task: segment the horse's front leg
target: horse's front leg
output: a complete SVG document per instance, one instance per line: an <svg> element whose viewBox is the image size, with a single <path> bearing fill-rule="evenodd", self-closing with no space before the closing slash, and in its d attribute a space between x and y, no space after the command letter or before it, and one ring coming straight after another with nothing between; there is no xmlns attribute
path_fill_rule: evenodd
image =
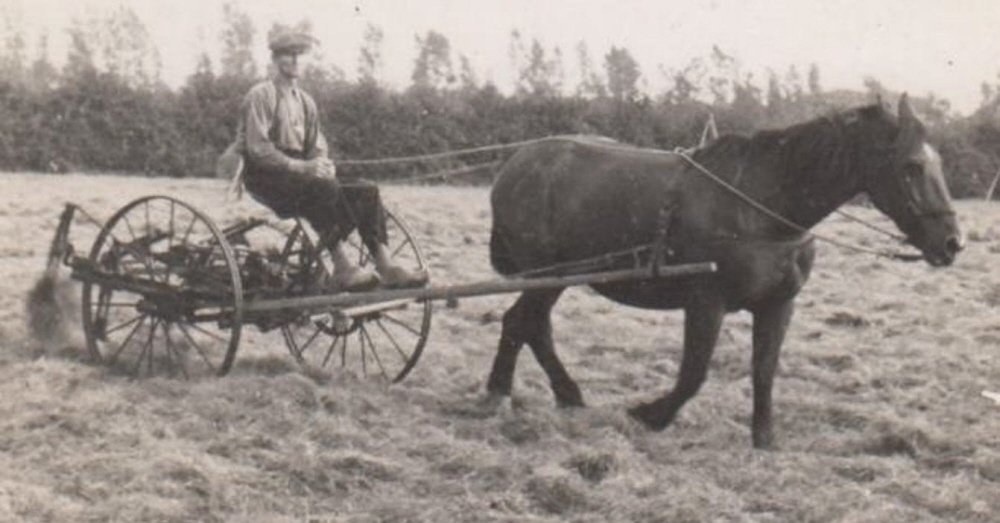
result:
<svg viewBox="0 0 1000 523"><path fill-rule="evenodd" d="M753 350L752 365L754 396L754 402L752 426L753 447L761 449L771 449L773 445L772 398L773 381L778 363L780 351L794 308L793 298L769 303L753 309Z"/></svg>
<svg viewBox="0 0 1000 523"><path fill-rule="evenodd" d="M654 430L663 430L673 421L680 408L697 393L707 376L710 359L714 351L726 310L721 299L711 299L686 307L683 355L677 381L673 389L666 395L650 403L646 403L629 410L629 414L642 422L648 427Z"/></svg>

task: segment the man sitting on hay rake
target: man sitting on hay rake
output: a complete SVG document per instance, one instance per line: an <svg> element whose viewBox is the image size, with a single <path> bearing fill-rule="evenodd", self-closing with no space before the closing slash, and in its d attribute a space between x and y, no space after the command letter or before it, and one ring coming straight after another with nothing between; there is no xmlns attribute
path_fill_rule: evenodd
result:
<svg viewBox="0 0 1000 523"><path fill-rule="evenodd" d="M284 31L276 34L268 41L276 76L254 86L243 99L236 139L219 160L219 169L238 173L243 163L242 182L251 195L281 217L300 217L305 219L320 236L320 242L331 252L333 267L330 288L337 291L363 291L377 287L396 288L419 287L427 284L427 270L411 271L394 263L387 247L385 216L377 185L361 181L346 183L336 178L335 166L328 156L328 146L321 130L317 107L313 99L298 86L298 56L311 49L314 39L306 34ZM374 261L375 272L367 270L352 262L342 248L342 241L356 228Z"/></svg>

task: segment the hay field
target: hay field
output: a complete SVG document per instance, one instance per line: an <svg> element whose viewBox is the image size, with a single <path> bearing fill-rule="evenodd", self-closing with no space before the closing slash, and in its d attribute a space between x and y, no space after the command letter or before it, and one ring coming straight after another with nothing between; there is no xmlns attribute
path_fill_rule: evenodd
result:
<svg viewBox="0 0 1000 523"><path fill-rule="evenodd" d="M1000 207L972 201L958 204L970 244L948 270L886 261L821 244L812 279L803 292L783 353L775 389L777 452L753 451L750 444L750 316L738 313L727 320L706 386L664 433L650 433L627 419L623 410L672 386L680 356L681 314L628 310L581 289L569 289L554 311L555 339L564 361L583 389L588 409L555 409L546 380L528 351L522 352L513 405L492 411L479 403L499 334L499 319L514 295L465 299L455 308L437 307L428 348L411 376L392 387L342 371L316 376L297 369L283 347L248 331L233 373L225 378L190 381L164 379L131 380L86 363L78 324L58 343L41 344L27 336L24 298L40 273L63 201L73 201L103 219L136 196L161 193L185 199L222 222L263 210L251 202L225 202L223 182L97 176L4 174L0 206L0 521L353 522L983 522L1000 520L1000 406L980 394L1000 388ZM487 263L488 189L477 188L384 187L384 197L409 222L429 259L436 283L463 283L494 277ZM880 245L882 240L858 226L833 217L818 227L822 232L865 245Z"/></svg>

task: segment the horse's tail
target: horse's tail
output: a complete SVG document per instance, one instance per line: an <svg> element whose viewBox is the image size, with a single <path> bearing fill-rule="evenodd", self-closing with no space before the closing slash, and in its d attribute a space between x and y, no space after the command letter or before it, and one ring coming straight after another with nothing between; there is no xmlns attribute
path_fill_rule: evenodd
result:
<svg viewBox="0 0 1000 523"><path fill-rule="evenodd" d="M490 245L490 261L495 271L502 275L510 275L518 272L518 268L511 256L508 243L504 239L502 234L494 224L491 232Z"/></svg>

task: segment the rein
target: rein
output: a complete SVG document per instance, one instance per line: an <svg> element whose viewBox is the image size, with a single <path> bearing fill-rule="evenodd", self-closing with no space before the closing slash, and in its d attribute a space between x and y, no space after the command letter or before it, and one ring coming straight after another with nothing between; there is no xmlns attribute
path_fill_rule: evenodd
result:
<svg viewBox="0 0 1000 523"><path fill-rule="evenodd" d="M877 226L867 221L852 215L837 208L834 212L850 221L854 222L879 233L903 243L907 241L905 237Z"/></svg>
<svg viewBox="0 0 1000 523"><path fill-rule="evenodd" d="M686 150L674 150L663 153L680 156L699 172L717 184L725 190L743 201L765 215L792 229L833 245L853 251L906 262L918 261L924 258L919 254L913 254L867 248L842 242L829 236L818 234L796 223L773 211L734 187L699 163L690 156ZM863 224L872 229L899 240L900 236L842 212L837 213Z"/></svg>

